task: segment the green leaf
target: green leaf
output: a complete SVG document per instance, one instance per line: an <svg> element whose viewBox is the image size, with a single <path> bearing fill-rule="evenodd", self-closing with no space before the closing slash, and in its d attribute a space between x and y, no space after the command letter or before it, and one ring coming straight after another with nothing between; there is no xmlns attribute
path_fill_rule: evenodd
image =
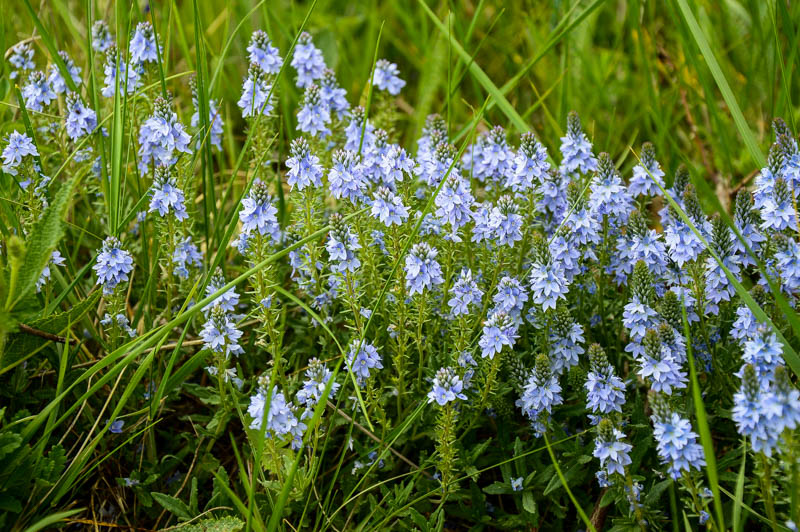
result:
<svg viewBox="0 0 800 532"><path fill-rule="evenodd" d="M177 498L163 493L153 491L151 494L154 500L160 504L164 508L176 516L187 520L191 518L188 506L184 502Z"/></svg>
<svg viewBox="0 0 800 532"><path fill-rule="evenodd" d="M72 196L72 192L81 174L76 173L65 183L60 188L52 201L32 227L30 232L25 241L26 245L26 251L23 264L16 284L14 288L14 295L6 309L10 310L29 293L33 290L42 271L49 261L52 253L56 248L63 235L63 219Z"/></svg>
<svg viewBox="0 0 800 532"><path fill-rule="evenodd" d="M63 335L70 325L78 322L90 311L96 307L101 294L101 290L97 290L65 312L58 313L26 323L25 324L37 330L56 335ZM7 344L0 357L0 374L5 373L21 360L36 352L51 340L30 334L20 332L9 335Z"/></svg>
<svg viewBox="0 0 800 532"><path fill-rule="evenodd" d="M184 532L240 532L244 527L245 523L236 517L228 516L217 519L206 519L196 523L187 523L175 529Z"/></svg>
<svg viewBox="0 0 800 532"><path fill-rule="evenodd" d="M495 482L484 488L483 489L484 492L492 495L497 495L502 494L511 493L511 488L507 483L501 482Z"/></svg>
<svg viewBox="0 0 800 532"><path fill-rule="evenodd" d="M31 5L29 0L23 0L26 8L37 30L40 34L42 40L50 53L51 59L56 65L60 72L70 91L80 95L80 92L67 68L63 60L59 54L55 42L50 34L44 26Z"/></svg>
<svg viewBox="0 0 800 532"><path fill-rule="evenodd" d="M521 133L529 131L530 127L513 107L500 90L477 63L473 61L471 56L452 35L445 24L433 13L424 0L417 0L423 9L437 27L450 41L451 46L468 64L469 70L472 74L491 97L491 99L500 109L518 130Z"/></svg>
<svg viewBox="0 0 800 532"><path fill-rule="evenodd" d="M711 433L695 367L689 324L686 311L686 306L682 305L682 311L684 334L687 341L686 347L690 373L691 388L701 443L703 447L709 484L713 493L715 512L719 530L724 530L725 523L720 495L716 460Z"/></svg>
<svg viewBox="0 0 800 532"><path fill-rule="evenodd" d="M748 125L728 83L706 38L686 0L676 0L681 12L698 47L706 62L729 109L738 130L756 166L761 168L766 166L766 159Z"/></svg>
<svg viewBox="0 0 800 532"><path fill-rule="evenodd" d="M529 513L536 515L537 511L537 507L533 493L530 491L524 491L522 499L523 505L523 509Z"/></svg>
<svg viewBox="0 0 800 532"><path fill-rule="evenodd" d="M82 508L56 513L46 517L26 529L25 532L37 532L40 530L49 529L53 525L71 516L75 515L84 511L83 507Z"/></svg>

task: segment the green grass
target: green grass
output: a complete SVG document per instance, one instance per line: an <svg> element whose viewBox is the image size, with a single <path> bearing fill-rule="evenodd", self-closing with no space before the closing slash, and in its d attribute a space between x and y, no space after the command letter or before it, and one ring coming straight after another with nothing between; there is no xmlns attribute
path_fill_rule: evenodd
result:
<svg viewBox="0 0 800 532"><path fill-rule="evenodd" d="M247 168L251 137L244 133L236 104L247 67L244 58L249 33L264 27L285 56L303 28L313 34L330 67L336 71L351 100L359 99L369 109L373 97L369 81L375 56L395 60L408 84L398 134L407 144L415 140L427 113L442 112L464 144L475 130L501 123L512 131L534 130L554 155L568 110L577 109L597 151L607 151L627 169L636 163L630 148L653 142L669 177L680 162L689 162L708 212L728 208L734 191L764 163L773 116L783 116L790 125L798 122L798 74L796 67L800 29L800 2L767 1L687 2L685 1L430 2L425 0L297 2L154 1L149 16L134 4L53 0L24 0L24 16L5 18L1 38L6 48L36 32L37 55L65 46L86 72L99 60L90 52L90 35L84 23L101 17L113 17L116 33L128 33L137 22L149 18L168 54L160 64L158 86L162 92L173 86L178 98L189 98L185 76L173 78L174 73L196 73L201 111L216 98L226 122L226 156L215 157L203 131L208 130L207 115L202 111L199 156L202 226L212 266L223 264L236 224L236 209L256 174ZM46 441L101 392L126 378L122 391L112 404L98 405L83 417L103 412L95 427L97 430L81 437L64 473L47 492L42 503L60 508L79 497L75 488L88 471L100 466L111 451L103 449L103 425L123 412L138 382L147 375L161 375L148 422L157 422L163 400L203 365L203 356L177 360L188 324L210 296L191 308L184 306L170 320L100 358L65 344L59 364L57 393L44 409L14 423L24 424L23 439ZM142 207L130 198L141 180L129 164L133 132L125 129L136 99L117 89L110 114L98 117L109 129L111 152L101 154L108 161L109 178L103 201L107 203L107 234L118 234ZM302 454L296 454L288 481L266 517L254 511L259 480L265 480L259 466L262 448L253 461L261 477L244 475L226 494L254 530L277 530ZM77 284L91 275L88 265L77 271L72 267L58 283L45 313L54 314L62 303L77 304L88 297ZM59 240L60 233L42 230L41 243L27 259L37 263L22 272L20 301L35 280L32 273L56 247L70 257L70 265L79 262ZM742 497L742 472L735 484L732 511L723 511L715 470L707 476L715 494L715 519L722 529L730 512L735 527L742 527L748 508ZM18 90L4 78L1 134L27 126L30 129L27 111L16 107ZM285 109L292 110L301 97L287 64L276 87ZM709 429L692 365L692 389L703 443L710 445ZM555 454L563 440L546 445L560 479L588 528L593 527L565 482ZM70 383L63 379L67 363L79 356L93 365ZM288 253L288 248L246 271L240 271L225 289L244 281L252 273ZM345 501L357 500L379 486L369 485L363 472ZM386 527L404 508L394 508L360 525ZM73 241L93 237L78 219L64 229ZM284 148L294 126L294 112L289 112L275 142ZM70 216L65 203L57 201L41 225ZM55 512L33 524L31 531L70 517L74 512ZM65 328L73 337L89 322L82 315ZM387 439L392 442L406 439L404 431L417 411ZM158 356L162 346L182 332L164 361ZM318 424L325 405L322 401L309 422L309 428ZM151 316L159 312L143 303L136 316ZM97 78L92 79L88 96L98 102ZM201 294L210 277L197 278L194 291ZM796 373L800 364L793 350L788 361ZM325 234L326 227L293 247ZM80 184L81 176L70 176L69 187ZM798 319L783 300L793 326ZM740 294L749 304L753 299L738 285ZM7 293L13 308L18 294ZM56 175L64 169L43 167Z"/></svg>

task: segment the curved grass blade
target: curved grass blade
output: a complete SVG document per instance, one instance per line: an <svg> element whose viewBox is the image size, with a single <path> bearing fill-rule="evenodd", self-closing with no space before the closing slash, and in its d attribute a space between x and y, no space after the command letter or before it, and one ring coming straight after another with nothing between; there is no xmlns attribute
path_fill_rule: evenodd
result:
<svg viewBox="0 0 800 532"><path fill-rule="evenodd" d="M596 529L590 520L570 489L556 458L548 439L547 434L543 434L544 439L549 455L562 485L569 497L582 520L589 530L596 532Z"/></svg>
<svg viewBox="0 0 800 532"><path fill-rule="evenodd" d="M754 163L760 168L766 167L766 159L746 121L725 76L720 67L703 32L686 0L675 0L691 33L713 76L734 120L736 126Z"/></svg>
<svg viewBox="0 0 800 532"><path fill-rule="evenodd" d="M531 128L527 124L479 65L473 61L470 55L452 35L448 30L447 26L433 13L424 0L418 0L418 2L432 21L437 27L449 40L452 47L462 59L468 62L468 69L490 96L491 98L521 134L527 131Z"/></svg>
<svg viewBox="0 0 800 532"><path fill-rule="evenodd" d="M701 443L703 447L706 464L706 470L713 497L718 530L725 530L725 523L720 495L718 474L713 442L705 408L696 371L688 320L685 301L681 308L683 325L690 376L692 395Z"/></svg>

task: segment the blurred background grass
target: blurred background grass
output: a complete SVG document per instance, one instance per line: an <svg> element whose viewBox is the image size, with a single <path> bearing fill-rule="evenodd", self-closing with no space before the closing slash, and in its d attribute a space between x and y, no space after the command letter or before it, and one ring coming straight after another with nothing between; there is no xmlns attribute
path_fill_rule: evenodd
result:
<svg viewBox="0 0 800 532"><path fill-rule="evenodd" d="M518 77L505 96L555 154L569 109L577 109L598 151L608 151L624 168L633 164L629 146L638 150L643 141L653 141L662 164L671 171L681 162L688 162L698 177L707 179L725 205L732 190L752 177L758 166L747 149L677 0L441 1L425 0L450 33L440 32L418 1L319 0L307 26L353 102L363 94L379 29L384 24L379 55L397 63L408 84L403 93L403 107L408 113L401 125L406 142L416 139L427 114L435 111L449 116L454 132L466 122L488 95L450 43L456 40L499 88ZM797 118L797 62L800 3L783 0L719 0L688 3L763 154L767 151L771 118L782 115L792 128ZM285 55L310 3L277 0L261 2L198 1L212 73L229 38L232 43L213 97L221 98L228 123L242 137L235 105L247 66L245 46L252 30L264 27ZM194 19L192 1L167 0L120 5L98 1L94 12L113 23L115 10L139 21L151 10L169 54L166 69L173 74L194 69ZM38 3L39 14L58 42L86 67L86 1L49 0ZM27 17L5 17L4 48L31 36L32 25ZM299 93L288 75L281 85L285 118L293 122ZM487 111L486 122L514 128L498 106ZM537 61L531 61L549 45L554 34L560 34L552 47ZM174 91L188 88L183 77L169 87ZM16 0L5 0L5 8L14 11Z"/></svg>

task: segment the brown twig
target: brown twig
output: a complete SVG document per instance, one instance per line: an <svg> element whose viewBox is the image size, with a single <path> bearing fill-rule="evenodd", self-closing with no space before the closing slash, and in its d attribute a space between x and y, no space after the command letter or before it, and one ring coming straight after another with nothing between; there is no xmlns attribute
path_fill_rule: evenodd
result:
<svg viewBox="0 0 800 532"><path fill-rule="evenodd" d="M355 427L368 436L375 442L387 447L389 451L402 461L414 469L418 470L430 478L432 478L432 475L398 452L366 428L357 422L353 420L354 419L337 407L330 400L326 403L346 420L352 423Z"/></svg>
<svg viewBox="0 0 800 532"><path fill-rule="evenodd" d="M18 326L20 332L31 335L43 338L52 341L57 342L62 344L67 342L66 338L59 336L55 334L40 330L21 323ZM69 340L70 345L75 345L77 342L74 338Z"/></svg>

